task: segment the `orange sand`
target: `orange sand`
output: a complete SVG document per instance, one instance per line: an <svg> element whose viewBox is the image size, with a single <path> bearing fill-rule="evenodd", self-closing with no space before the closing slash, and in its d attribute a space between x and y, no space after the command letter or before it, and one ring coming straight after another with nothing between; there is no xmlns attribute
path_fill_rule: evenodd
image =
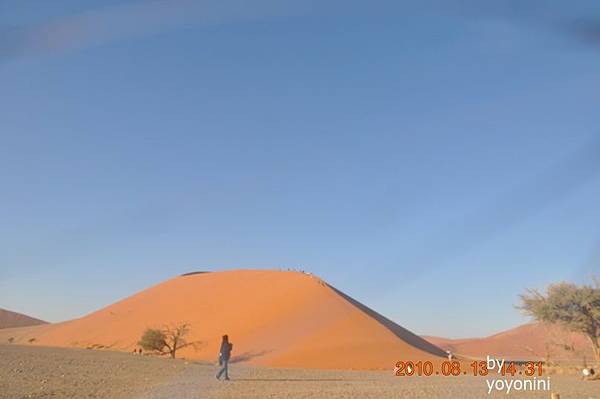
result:
<svg viewBox="0 0 600 399"><path fill-rule="evenodd" d="M192 324L189 339L203 341L203 346L197 350L190 347L183 349L178 356L207 360L216 360L221 335L227 333L234 345L234 358L261 365L291 367L356 369L392 369L398 360L441 360L444 353L440 349L339 293L315 276L299 272L252 270L232 271L204 273L173 278L84 317L62 323L0 331L0 342L13 335L16 343L28 343L31 338L36 338L32 344L68 347L88 347L101 345L114 350L131 351L146 328L184 321Z"/></svg>

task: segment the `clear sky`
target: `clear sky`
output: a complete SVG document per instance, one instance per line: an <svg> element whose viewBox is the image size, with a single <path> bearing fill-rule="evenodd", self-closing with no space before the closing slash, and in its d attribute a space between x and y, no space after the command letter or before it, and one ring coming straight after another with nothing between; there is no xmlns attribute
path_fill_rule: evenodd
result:
<svg viewBox="0 0 600 399"><path fill-rule="evenodd" d="M580 282L600 269L600 5L594 1L498 1L396 1L382 2L314 1L62 1L0 0L0 306L52 321L78 317L170 277L189 271L243 268L296 268L314 272L336 287L417 333L454 337L488 335L526 321L514 307L522 290L565 279Z"/></svg>

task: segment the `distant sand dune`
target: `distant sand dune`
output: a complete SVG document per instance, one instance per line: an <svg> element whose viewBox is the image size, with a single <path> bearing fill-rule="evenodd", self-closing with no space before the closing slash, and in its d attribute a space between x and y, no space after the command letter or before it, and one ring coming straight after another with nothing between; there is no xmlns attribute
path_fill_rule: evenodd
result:
<svg viewBox="0 0 600 399"><path fill-rule="evenodd" d="M33 344L67 347L101 347L117 350L132 351L145 328L183 321L191 324L190 340L202 340L204 344L200 349L186 348L181 351L181 356L212 361L216 359L221 335L228 333L234 345L234 359L260 365L292 367L355 369L392 369L399 359L441 361L445 352L328 285L314 275L289 271L239 270L222 272L192 273L171 279L79 319L56 324L0 331L0 342L13 335L17 343L27 343L35 337Z"/></svg>
<svg viewBox="0 0 600 399"><path fill-rule="evenodd" d="M47 322L19 313L6 310L0 308L0 329L19 327L38 325L42 324L46 324Z"/></svg>
<svg viewBox="0 0 600 399"><path fill-rule="evenodd" d="M449 339L437 337L423 337L433 344L458 354L476 357L483 357L487 355L517 360L531 359L535 360L546 358L549 350L550 360L561 361L582 361L584 357L590 362L594 357L589 343L585 336L567 331L560 327L536 323L530 323L484 338L458 339Z"/></svg>

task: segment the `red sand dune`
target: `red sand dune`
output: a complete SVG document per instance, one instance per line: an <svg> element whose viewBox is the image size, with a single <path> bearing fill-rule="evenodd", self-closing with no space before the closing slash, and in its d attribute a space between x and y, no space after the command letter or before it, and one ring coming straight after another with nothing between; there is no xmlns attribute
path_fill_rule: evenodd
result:
<svg viewBox="0 0 600 399"><path fill-rule="evenodd" d="M0 308L0 329L9 328L31 326L43 324L46 324L47 322L25 315Z"/></svg>
<svg viewBox="0 0 600 399"><path fill-rule="evenodd" d="M252 270L200 273L180 276L157 285L82 318L56 324L0 331L0 341L9 334L15 337L15 343L27 343L34 337L33 344L53 346L80 347L102 346L115 350L131 351L146 328L184 321L192 324L189 339L204 341L203 347L197 350L189 347L182 350L180 356L214 361L217 356L221 335L227 333L234 345L234 357L251 363L271 366L358 369L390 369L401 359L439 361L445 355L442 350L399 326L330 286L315 276L299 272Z"/></svg>
<svg viewBox="0 0 600 399"><path fill-rule="evenodd" d="M457 354L476 357L492 356L516 360L530 360L545 359L549 354L551 360L559 361L572 360L581 361L584 356L589 360L594 358L591 347L586 337L581 334L569 332L560 327L537 323L528 323L506 331L484 338L458 339L449 339L437 337L423 337L433 344ZM564 346L572 347L568 349Z"/></svg>

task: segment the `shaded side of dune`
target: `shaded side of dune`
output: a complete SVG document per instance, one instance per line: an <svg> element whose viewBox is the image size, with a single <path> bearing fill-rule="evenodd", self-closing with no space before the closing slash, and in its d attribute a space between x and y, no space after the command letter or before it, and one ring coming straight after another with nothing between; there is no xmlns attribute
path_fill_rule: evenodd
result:
<svg viewBox="0 0 600 399"><path fill-rule="evenodd" d="M208 271L191 271L193 272L189 272L181 274L180 277L192 276L195 275L200 274L211 273Z"/></svg>
<svg viewBox="0 0 600 399"><path fill-rule="evenodd" d="M399 325L358 301L341 291L331 285L327 284L332 290L356 307L360 310L365 313L385 327L399 338L410 345L435 356L447 356L445 351L422 338Z"/></svg>
<svg viewBox="0 0 600 399"><path fill-rule="evenodd" d="M42 320L31 317L20 313L14 312L0 308L0 329L31 326L44 324L48 324L47 322Z"/></svg>

